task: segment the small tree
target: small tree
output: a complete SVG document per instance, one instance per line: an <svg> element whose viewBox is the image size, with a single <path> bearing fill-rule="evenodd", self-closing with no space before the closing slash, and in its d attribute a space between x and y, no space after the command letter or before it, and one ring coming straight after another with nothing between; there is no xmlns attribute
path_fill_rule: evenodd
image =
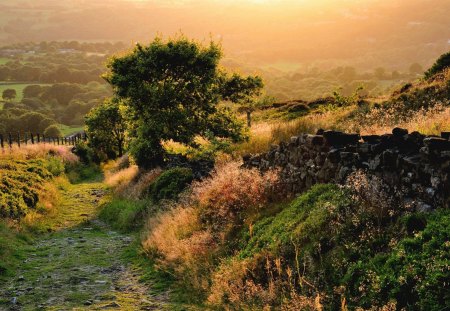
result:
<svg viewBox="0 0 450 311"><path fill-rule="evenodd" d="M2 94L2 98L5 100L14 100L16 98L17 94L16 90L14 89L5 89Z"/></svg>
<svg viewBox="0 0 450 311"><path fill-rule="evenodd" d="M445 70L445 69L450 67L450 52L449 52L440 56L430 69L425 72L425 78L428 79L432 77L434 75Z"/></svg>
<svg viewBox="0 0 450 311"><path fill-rule="evenodd" d="M128 108L132 120L130 132L132 138L130 150L138 165L146 167L156 166L162 163L164 159L163 141L170 140L195 147L195 137L200 136L206 137L208 134L221 139L242 140L243 128L236 118L226 110L218 107L220 101L241 90L237 88L224 94L227 89L227 83L230 79L225 72L219 69L219 61L222 55L220 47L212 41L208 46L203 46L194 41L182 37L165 41L158 37L147 46L137 45L134 51L125 56L113 58L109 64L109 73L104 77L112 86L117 97L121 99Z"/></svg>
<svg viewBox="0 0 450 311"><path fill-rule="evenodd" d="M55 138L62 137L62 134L59 128L56 124L54 124L47 127L44 132L44 135L47 137Z"/></svg>
<svg viewBox="0 0 450 311"><path fill-rule="evenodd" d="M251 114L265 103L263 100L256 98L261 95L261 91L263 87L263 82L261 78L256 76L256 77L251 76L243 78L236 74L235 74L224 84L224 88L223 92L224 98L229 100L235 103L239 103L240 105L239 111L246 113L247 119L247 126L251 128Z"/></svg>
<svg viewBox="0 0 450 311"><path fill-rule="evenodd" d="M105 102L99 106L92 109L86 117L85 121L86 125L86 129L89 139L89 145L94 148L102 151L109 155L117 156L121 157L123 155L126 135L126 121L122 115L119 101L115 99L105 100Z"/></svg>

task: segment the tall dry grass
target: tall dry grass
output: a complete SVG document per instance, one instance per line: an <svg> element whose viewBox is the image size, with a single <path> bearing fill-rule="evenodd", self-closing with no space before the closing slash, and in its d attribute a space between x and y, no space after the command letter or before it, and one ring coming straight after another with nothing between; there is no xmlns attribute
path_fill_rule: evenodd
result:
<svg viewBox="0 0 450 311"><path fill-rule="evenodd" d="M446 131L450 131L450 107L443 103L437 103L428 108L423 108L417 111L403 115L399 115L396 111L401 107L381 108L375 108L365 115L363 119L349 121L347 127L349 130L359 132L364 135L391 133L392 128L396 127L407 128L410 132L414 131L418 131L423 134L430 135L440 135L441 132Z"/></svg>
<svg viewBox="0 0 450 311"><path fill-rule="evenodd" d="M240 168L238 162L231 162L216 168L211 177L194 184L189 195L166 211L149 220L146 233L143 242L144 249L150 254L157 254L159 264L166 269L173 270L177 277L191 288L200 291L207 291L209 287L208 275L216 268L215 259L218 253L224 250L226 244L232 242L232 233L245 224L248 219L270 200L277 183L277 176L273 171L262 175L257 171Z"/></svg>
<svg viewBox="0 0 450 311"><path fill-rule="evenodd" d="M61 159L67 163L74 163L78 161L78 157L71 152L71 147L65 146L58 146L47 144L41 143L43 144L27 145L23 145L20 147L16 146L8 147L8 146L0 150L0 159L6 159L25 160L41 158L44 158L50 155L55 156Z"/></svg>

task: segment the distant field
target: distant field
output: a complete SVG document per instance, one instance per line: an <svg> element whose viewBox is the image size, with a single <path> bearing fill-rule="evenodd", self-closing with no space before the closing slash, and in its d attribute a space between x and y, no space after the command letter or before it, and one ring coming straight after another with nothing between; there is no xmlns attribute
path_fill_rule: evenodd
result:
<svg viewBox="0 0 450 311"><path fill-rule="evenodd" d="M59 127L63 135L63 136L67 136L84 130L84 127L82 126L69 126L61 124L60 123Z"/></svg>
<svg viewBox="0 0 450 311"><path fill-rule="evenodd" d="M11 59L2 57L0 57L0 65L3 65L9 62Z"/></svg>
<svg viewBox="0 0 450 311"><path fill-rule="evenodd" d="M44 86L49 84L30 83L22 83L4 82L0 82L0 98L4 90L9 89L15 89L17 93L16 101L18 101L22 100L23 96L23 94L22 93L24 88L29 85L34 85L38 84Z"/></svg>

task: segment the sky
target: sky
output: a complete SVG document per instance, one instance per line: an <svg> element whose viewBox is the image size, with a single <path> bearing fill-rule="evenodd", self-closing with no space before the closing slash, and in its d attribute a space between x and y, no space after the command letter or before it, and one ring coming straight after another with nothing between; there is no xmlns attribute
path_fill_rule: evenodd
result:
<svg viewBox="0 0 450 311"><path fill-rule="evenodd" d="M307 66L327 66L331 64L351 64L357 67L366 68L388 66L394 69L403 69L416 61L426 66L442 53L449 50L450 35L449 0L171 0L0 0L0 44L28 41L57 40L148 42L157 35L172 36L181 32L187 36L201 40L213 39L222 42L226 56L241 63L282 68L295 68Z"/></svg>

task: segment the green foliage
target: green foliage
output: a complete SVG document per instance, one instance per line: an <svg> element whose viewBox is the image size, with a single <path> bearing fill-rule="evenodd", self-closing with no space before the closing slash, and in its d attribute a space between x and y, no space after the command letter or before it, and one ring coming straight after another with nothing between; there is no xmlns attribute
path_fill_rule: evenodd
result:
<svg viewBox="0 0 450 311"><path fill-rule="evenodd" d="M2 94L2 98L5 100L12 100L16 98L17 94L16 90L14 89L5 89Z"/></svg>
<svg viewBox="0 0 450 311"><path fill-rule="evenodd" d="M52 178L52 174L48 171L46 161L42 160L16 161L14 160L0 160L0 218L7 218L18 219L26 215L29 209L35 209L37 205L39 197L39 193L43 186L44 182Z"/></svg>
<svg viewBox="0 0 450 311"><path fill-rule="evenodd" d="M122 231L127 232L133 231L140 228L143 224L145 213L149 203L145 201L133 201L125 199L115 198L103 205L100 212L99 217L104 220L111 224L114 228Z"/></svg>
<svg viewBox="0 0 450 311"><path fill-rule="evenodd" d="M450 273L448 266L450 259L449 245L450 235L450 214L448 210L441 210L428 215L422 215L421 220L426 222L424 229L415 231L415 234L404 238L388 253L381 253L370 258L353 263L349 268L344 280L348 285L348 291L356 296L358 292L362 294L358 300L358 305L367 307L371 306L377 301L379 305L390 300L396 300L398 308L406 308L410 310L441 310L450 303L450 295L447 283L450 278ZM417 215L406 217L414 217L417 222ZM363 293L360 288L364 288Z"/></svg>
<svg viewBox="0 0 450 311"><path fill-rule="evenodd" d="M49 137L53 138L62 137L62 134L59 128L56 124L54 124L47 127L44 132L45 137Z"/></svg>
<svg viewBox="0 0 450 311"><path fill-rule="evenodd" d="M74 163L66 165L66 174L70 182L74 184L80 183L84 181L97 181L101 180L102 176L102 172L100 168L97 164L93 163Z"/></svg>
<svg viewBox="0 0 450 311"><path fill-rule="evenodd" d="M113 99L105 101L103 104L92 109L86 117L86 129L89 139L89 146L108 155L109 158L121 157L124 151L125 137L127 125L120 109L120 102Z"/></svg>
<svg viewBox="0 0 450 311"><path fill-rule="evenodd" d="M446 68L450 67L450 52L447 52L439 57L436 61L432 66L432 67L425 72L425 78L428 79L438 73L443 72Z"/></svg>
<svg viewBox="0 0 450 311"><path fill-rule="evenodd" d="M54 157L48 157L45 162L45 166L48 171L54 176L58 176L62 175L65 171L65 166L63 162L60 158Z"/></svg>
<svg viewBox="0 0 450 311"><path fill-rule="evenodd" d="M218 64L222 54L219 46L212 42L206 47L183 37L164 41L158 37L147 46L137 45L133 52L120 58L113 58L109 64L109 73L104 77L112 86L116 95L127 107L133 121L131 132L133 138L131 142L131 152L140 166L151 167L161 163L164 153L161 142L171 140L188 145L195 145L194 141L196 136L204 136L208 131L216 136L237 141L241 139L242 124L238 123L235 118L230 118L229 114L216 108L223 96L224 86L228 79L225 73L219 70ZM228 96L239 90L233 90Z"/></svg>
<svg viewBox="0 0 450 311"><path fill-rule="evenodd" d="M317 185L282 208L280 212L272 216L264 217L254 224L251 231L243 230L238 248L239 252L237 256L239 260L253 261L252 279L264 287L268 287L266 266L257 264L261 258L281 258L285 270L288 265L293 273L292 279L301 280L284 286L296 286L298 292L305 295L311 295L311 286L301 282L307 279L324 298L321 302L330 309L338 309L341 305L342 298L345 297L349 308L381 308L393 300L398 308L405 308L409 310L440 310L450 302L450 297L446 283L450 279L449 262L450 215L448 210L439 210L430 214L412 213L402 217L389 216L380 222L376 220L376 215L364 208L354 204L349 193L335 185Z"/></svg>
<svg viewBox="0 0 450 311"><path fill-rule="evenodd" d="M24 254L22 250L25 245L29 242L29 237L23 233L17 232L9 227L5 222L0 220L0 283L5 277L9 277L14 275L13 271L25 258Z"/></svg>
<svg viewBox="0 0 450 311"><path fill-rule="evenodd" d="M191 169L187 168L174 168L165 171L155 180L151 186L150 190L151 198L155 201L159 201L163 199L176 199L181 192L193 181L193 174Z"/></svg>

